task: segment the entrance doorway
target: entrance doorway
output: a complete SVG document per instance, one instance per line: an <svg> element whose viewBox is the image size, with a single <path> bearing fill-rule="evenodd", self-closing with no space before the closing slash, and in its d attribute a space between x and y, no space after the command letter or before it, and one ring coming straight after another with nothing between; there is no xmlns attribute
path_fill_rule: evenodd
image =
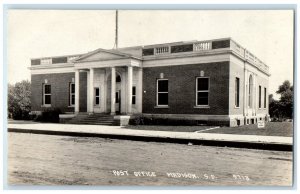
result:
<svg viewBox="0 0 300 194"><path fill-rule="evenodd" d="M117 75L116 80L116 85L115 100L115 108L116 114L120 114L121 112L121 79L120 75Z"/></svg>

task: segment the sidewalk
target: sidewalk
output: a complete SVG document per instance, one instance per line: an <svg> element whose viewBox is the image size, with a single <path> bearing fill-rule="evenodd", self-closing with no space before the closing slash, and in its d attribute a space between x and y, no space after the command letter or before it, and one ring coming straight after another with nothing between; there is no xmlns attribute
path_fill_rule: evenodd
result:
<svg viewBox="0 0 300 194"><path fill-rule="evenodd" d="M269 150L292 151L293 137L264 136L248 135L218 134L208 133L183 132L139 130L129 129L129 127L113 126L89 125L60 124L44 123L24 123L26 124L21 123L8 124L8 131L10 132L33 133L38 134L61 135L75 136L98 137L109 138L124 139L140 141L150 141L174 143L206 145L215 146L241 147L245 148L264 149Z"/></svg>

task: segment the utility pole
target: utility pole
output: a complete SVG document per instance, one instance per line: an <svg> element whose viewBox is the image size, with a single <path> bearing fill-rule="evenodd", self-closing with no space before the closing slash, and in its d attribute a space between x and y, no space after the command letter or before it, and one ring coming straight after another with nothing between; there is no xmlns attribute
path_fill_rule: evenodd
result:
<svg viewBox="0 0 300 194"><path fill-rule="evenodd" d="M117 49L118 49L118 10L116 10L116 20L115 25L116 23L115 30L115 43L114 48Z"/></svg>

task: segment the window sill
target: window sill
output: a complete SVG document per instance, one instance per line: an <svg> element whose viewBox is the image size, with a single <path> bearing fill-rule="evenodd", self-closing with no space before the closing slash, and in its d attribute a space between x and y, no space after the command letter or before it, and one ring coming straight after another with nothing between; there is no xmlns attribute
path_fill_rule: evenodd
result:
<svg viewBox="0 0 300 194"><path fill-rule="evenodd" d="M75 105L70 105L72 106L68 106L68 108L75 108Z"/></svg>
<svg viewBox="0 0 300 194"><path fill-rule="evenodd" d="M240 107L233 107L236 109L240 109Z"/></svg>
<svg viewBox="0 0 300 194"><path fill-rule="evenodd" d="M51 104L47 105L48 104L44 105L41 105L41 107L43 107L47 108L51 107Z"/></svg>
<svg viewBox="0 0 300 194"><path fill-rule="evenodd" d="M199 109L204 108L210 108L210 106L208 105L204 105L202 106L194 106L194 108L201 108Z"/></svg>
<svg viewBox="0 0 300 194"><path fill-rule="evenodd" d="M169 108L169 106L167 105L164 106L160 105L161 106L156 106L153 108Z"/></svg>

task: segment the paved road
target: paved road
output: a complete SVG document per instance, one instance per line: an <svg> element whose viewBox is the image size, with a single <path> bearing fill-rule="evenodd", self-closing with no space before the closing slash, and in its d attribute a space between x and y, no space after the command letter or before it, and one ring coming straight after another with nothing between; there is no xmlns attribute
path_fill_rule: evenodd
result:
<svg viewBox="0 0 300 194"><path fill-rule="evenodd" d="M292 183L292 152L285 152L216 147L147 142L140 142L124 140L115 140L99 138L91 138L15 133L10 132L8 136L9 151L8 155L8 182L12 185L122 185L147 185L166 186L175 185L180 186L185 185L198 186L221 185L267 185L290 186Z"/></svg>

